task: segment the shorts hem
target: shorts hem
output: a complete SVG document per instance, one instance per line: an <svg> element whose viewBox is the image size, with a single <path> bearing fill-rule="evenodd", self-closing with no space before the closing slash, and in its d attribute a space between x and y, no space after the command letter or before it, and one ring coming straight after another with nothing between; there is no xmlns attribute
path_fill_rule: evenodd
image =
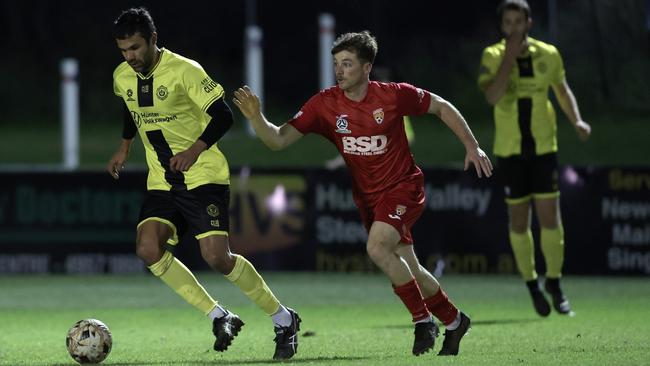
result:
<svg viewBox="0 0 650 366"><path fill-rule="evenodd" d="M538 193L533 193L532 195L534 199L539 199L556 198L560 196L560 192L558 191L554 192Z"/></svg>
<svg viewBox="0 0 650 366"><path fill-rule="evenodd" d="M229 236L227 231L222 231L217 230L213 231L210 231L196 235L195 236L196 239L199 240L205 238L209 236L217 235L224 236L228 237Z"/></svg>
<svg viewBox="0 0 650 366"><path fill-rule="evenodd" d="M168 225L172 230L172 235L171 237L167 239L167 243L171 245L176 245L179 241L177 233L177 229L175 225L170 221L169 220L158 217L149 217L139 222L136 228L137 229L139 229L141 225L149 221L155 221Z"/></svg>
<svg viewBox="0 0 650 366"><path fill-rule="evenodd" d="M510 205L525 203L530 201L531 199L531 195L526 195L526 196L515 198L507 198L506 197L505 202Z"/></svg>

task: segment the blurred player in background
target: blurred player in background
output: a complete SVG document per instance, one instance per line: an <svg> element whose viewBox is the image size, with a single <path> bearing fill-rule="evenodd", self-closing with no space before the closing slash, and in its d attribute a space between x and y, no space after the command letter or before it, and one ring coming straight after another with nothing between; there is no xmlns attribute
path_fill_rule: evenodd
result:
<svg viewBox="0 0 650 366"><path fill-rule="evenodd" d="M460 340L470 327L470 319L451 302L436 280L418 261L412 245L411 228L424 209L424 180L422 172L415 164L408 145L402 116L430 113L442 119L466 147L465 170L473 163L479 177L491 175L491 163L479 146L463 117L450 103L432 93L405 83L386 83L370 81L369 77L378 47L375 39L368 31L360 32L343 34L336 40L332 48L337 85L322 91L311 98L291 120L279 127L269 122L261 112L259 98L246 86L237 90L233 101L252 124L259 138L272 150L284 149L309 132L319 134L331 141L343 156L353 178L353 195L368 233L367 251L373 262L390 278L395 292L411 313L415 327L415 339L412 351L417 356L432 349L439 330L431 315L432 313L446 325L445 339L439 355L458 355Z"/></svg>
<svg viewBox="0 0 650 366"><path fill-rule="evenodd" d="M225 351L244 324L238 316L224 308L210 296L189 270L165 248L166 242L175 246L185 228L198 240L202 256L212 269L220 272L272 318L276 335L275 359L288 359L297 351L297 335L300 319L296 313L280 303L250 262L242 256L231 253L228 240L229 222L229 169L226 159L216 144L233 123L232 112L224 100L224 92L221 85L212 80L198 63L163 48L158 48L156 28L148 11L143 8L132 8L123 12L114 23L114 36L125 61L114 70L114 93L124 101L124 116L123 141L106 168L116 180L127 159L131 143L138 130L145 148L148 169L147 194L141 210L137 232L136 252L154 274L190 304L212 319L215 351Z"/></svg>
<svg viewBox="0 0 650 366"><path fill-rule="evenodd" d="M565 78L565 72L561 56L555 47L527 36L532 24L530 7L525 0L506 0L500 4L497 11L503 38L500 42L486 48L482 56L479 79L479 85L489 103L494 106L495 132L494 153L497 157L497 172L503 181L509 213L509 237L518 268L530 292L534 306L540 316L549 316L550 305L541 291L535 269L533 237L531 231L531 199L534 205L541 229L541 247L546 263L546 279L544 288L551 295L554 307L560 314L570 314L571 307L560 286L564 253L564 234L559 208L557 145L557 130L555 112L548 98L548 88L552 88L561 108L575 129L580 139L584 141L590 136L591 126L583 121L575 98Z"/></svg>
<svg viewBox="0 0 650 366"><path fill-rule="evenodd" d="M390 69L386 67L373 66L372 71L372 75L374 75L374 80L382 82L391 82ZM415 141L415 134L409 116L403 116L404 124L404 128L406 135L409 147L412 147ZM330 159L325 162L325 167L328 169L333 170L341 168L345 166L345 161L342 154L338 154L331 159Z"/></svg>

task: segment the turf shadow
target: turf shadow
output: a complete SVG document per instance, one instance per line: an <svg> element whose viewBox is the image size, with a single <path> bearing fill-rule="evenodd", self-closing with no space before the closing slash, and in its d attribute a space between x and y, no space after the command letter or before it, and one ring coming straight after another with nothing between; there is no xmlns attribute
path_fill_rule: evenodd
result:
<svg viewBox="0 0 650 366"><path fill-rule="evenodd" d="M325 362L340 361L355 361L368 359L365 357L359 357L357 356L351 357L331 356L333 357L324 356L319 357L298 357L283 361L277 361L269 358L244 360L225 360L221 359L209 360L185 360L181 362L128 362L124 363L120 362L103 362L102 365L108 365L121 366L119 365L130 366L159 365L225 365L258 364L277 364L280 362L285 364L288 363L296 364L317 362L321 361Z"/></svg>
<svg viewBox="0 0 650 366"><path fill-rule="evenodd" d="M471 324L472 326L479 325L493 325L514 324L527 323L541 321L545 319L541 318L526 318L524 319L492 319L476 320L472 319ZM413 329L413 324L407 323L405 324L399 324L381 325L375 326L372 328L393 329Z"/></svg>

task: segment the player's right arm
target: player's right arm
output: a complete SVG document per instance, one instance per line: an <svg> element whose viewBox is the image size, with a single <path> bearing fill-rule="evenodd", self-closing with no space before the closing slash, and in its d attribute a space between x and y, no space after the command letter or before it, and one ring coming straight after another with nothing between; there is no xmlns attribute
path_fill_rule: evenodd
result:
<svg viewBox="0 0 650 366"><path fill-rule="evenodd" d="M122 140L118 148L109 161L107 165L107 170L114 179L119 179L119 174L128 158L130 147L137 130L135 124L128 108L124 105L123 121L124 123L123 127Z"/></svg>
<svg viewBox="0 0 650 366"><path fill-rule="evenodd" d="M268 121L261 111L259 97L252 92L248 86L244 86L234 92L233 102L250 122L254 129L257 135L267 147L274 151L282 150L296 141L304 135L290 124L286 123L279 127Z"/></svg>
<svg viewBox="0 0 650 366"><path fill-rule="evenodd" d="M504 56L497 70L496 74L493 78L480 83L480 86L484 94L487 101L490 105L496 105L506 92L508 87L509 77L518 55L528 47L525 34L519 33L514 33L506 39L505 52ZM488 55L484 55L484 59L481 72L484 72L483 68L489 67L485 64L485 60Z"/></svg>

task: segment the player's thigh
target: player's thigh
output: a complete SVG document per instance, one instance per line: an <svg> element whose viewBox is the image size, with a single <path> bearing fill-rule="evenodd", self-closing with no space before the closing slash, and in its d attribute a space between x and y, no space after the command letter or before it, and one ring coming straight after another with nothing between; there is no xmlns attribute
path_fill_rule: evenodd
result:
<svg viewBox="0 0 650 366"><path fill-rule="evenodd" d="M230 256L232 256L229 245L229 236L222 234L215 234L203 237L198 240L202 255L205 260L209 262L215 262L220 260L229 259Z"/></svg>
<svg viewBox="0 0 650 366"><path fill-rule="evenodd" d="M174 209L170 192L154 190L155 191L148 191L141 208L137 227L136 242L136 253L146 262L157 261L164 251L165 242L172 245L178 244L178 238L185 229L185 223L182 217L178 211Z"/></svg>
<svg viewBox="0 0 650 366"><path fill-rule="evenodd" d="M164 246L167 241L173 234L173 230L171 226L161 221L152 219L143 221L138 227L136 244L138 253L145 251L158 251L162 253Z"/></svg>
<svg viewBox="0 0 650 366"><path fill-rule="evenodd" d="M417 221L423 212L425 203L425 197L423 180L417 179L416 181L410 182L402 182L383 194L379 202L374 209L374 220L385 223L393 227L399 234L401 243L413 244L413 240L411 232L412 227Z"/></svg>
<svg viewBox="0 0 650 366"><path fill-rule="evenodd" d="M551 153L538 156L533 160L531 173L533 185L532 190L534 199L538 199L555 198L559 197L559 188L558 181L559 173L557 157L556 153Z"/></svg>
<svg viewBox="0 0 650 366"><path fill-rule="evenodd" d="M541 226L547 228L556 228L561 221L559 211L559 194L558 179L559 173L557 157L555 153L541 155L536 157L533 166L533 196L535 203L536 212Z"/></svg>
<svg viewBox="0 0 650 366"><path fill-rule="evenodd" d="M377 255L395 252L400 240L400 234L393 226L381 221L376 221L372 223L368 236L367 250L370 255Z"/></svg>
<svg viewBox="0 0 650 366"><path fill-rule="evenodd" d="M187 191L183 191L175 193L174 198L174 204L187 222L189 232L199 241L203 238L215 235L227 236L229 231L229 197L230 193L228 185L210 184L206 184Z"/></svg>
<svg viewBox="0 0 650 366"><path fill-rule="evenodd" d="M517 204L530 201L532 194L532 188L529 161L529 159L525 159L519 156L513 156L511 157L499 157L497 160L497 166L495 172L497 178L504 188L505 199L507 204Z"/></svg>

